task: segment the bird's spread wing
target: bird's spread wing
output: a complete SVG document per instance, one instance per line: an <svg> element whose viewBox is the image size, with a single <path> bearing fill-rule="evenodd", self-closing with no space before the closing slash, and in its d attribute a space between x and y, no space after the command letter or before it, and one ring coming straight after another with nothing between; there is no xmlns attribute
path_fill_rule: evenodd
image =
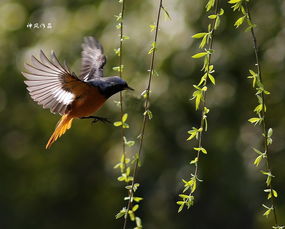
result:
<svg viewBox="0 0 285 229"><path fill-rule="evenodd" d="M102 77L103 75L103 68L106 62L106 58L104 54L103 53L103 48L101 45L95 38L91 37L86 37L84 38L84 42L82 45L83 50L82 53L82 60L81 73L79 78L84 81L87 81L98 77Z"/></svg>
<svg viewBox="0 0 285 229"><path fill-rule="evenodd" d="M29 93L34 101L43 106L43 108L48 108L53 113L65 114L68 105L72 103L76 96L73 92L73 90L77 85L85 87L88 85L80 80L70 72L69 68L64 63L64 66L60 64L53 51L49 60L45 55L42 50L40 53L40 61L32 55L32 64L26 64L25 67L28 72L22 72L26 79L25 83L29 92Z"/></svg>

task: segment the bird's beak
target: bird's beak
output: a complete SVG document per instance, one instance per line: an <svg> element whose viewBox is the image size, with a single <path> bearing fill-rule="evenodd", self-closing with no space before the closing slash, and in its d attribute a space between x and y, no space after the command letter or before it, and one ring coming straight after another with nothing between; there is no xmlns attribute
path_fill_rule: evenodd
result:
<svg viewBox="0 0 285 229"><path fill-rule="evenodd" d="M128 86L127 85L126 89L134 91L134 89Z"/></svg>

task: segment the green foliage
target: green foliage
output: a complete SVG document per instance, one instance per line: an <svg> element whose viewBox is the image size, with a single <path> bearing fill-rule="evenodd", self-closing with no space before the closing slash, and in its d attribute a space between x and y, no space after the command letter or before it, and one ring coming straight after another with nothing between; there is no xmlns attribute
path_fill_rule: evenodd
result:
<svg viewBox="0 0 285 229"><path fill-rule="evenodd" d="M198 87L197 85L193 85L194 88L197 89L197 90L193 92L193 96L192 99L195 99L195 105L197 111L198 109L201 101L204 101L204 94L207 90L207 87L205 86L203 86L203 88Z"/></svg>
<svg viewBox="0 0 285 229"><path fill-rule="evenodd" d="M266 158L267 156L265 152L263 153L260 151L254 148L253 149L258 155L255 160L253 164L257 166L255 167L258 167L262 159Z"/></svg>
<svg viewBox="0 0 285 229"><path fill-rule="evenodd" d="M191 135L187 138L187 142L188 141L194 138L195 137L198 141L199 133L201 133L203 130L203 128L200 128L198 129L194 127L192 127L192 130L189 130L188 133L189 134Z"/></svg>
<svg viewBox="0 0 285 229"><path fill-rule="evenodd" d="M208 0L207 4L206 5L206 11L207 11L211 10L214 6L215 4L215 0Z"/></svg>
<svg viewBox="0 0 285 229"><path fill-rule="evenodd" d="M156 25L151 24L150 26L149 24L150 30L151 32L155 31L156 27Z"/></svg>
<svg viewBox="0 0 285 229"><path fill-rule="evenodd" d="M152 54L156 48L156 42L152 42L152 44L150 50L149 49L148 54Z"/></svg>
<svg viewBox="0 0 285 229"><path fill-rule="evenodd" d="M268 217L274 209L273 206L269 207L264 204L261 205L267 210L263 213L263 217L264 216Z"/></svg>
<svg viewBox="0 0 285 229"><path fill-rule="evenodd" d="M250 11L247 4L248 0L230 0L229 3L231 4L234 11L238 10L242 14L236 21L234 25L237 28L241 26L246 20L247 26L246 31L250 31L254 46L254 51L256 59L256 71L249 69L250 76L247 76L247 78L252 79L252 85L256 92L255 94L257 98L258 104L253 111L259 116L248 119L248 121L253 124L262 126L262 133L264 144L263 152L254 148L253 149L258 155L253 163L257 167L264 158L266 162L265 165L266 171L261 170L261 173L266 176L266 183L267 188L263 191L267 194L267 200L271 199L271 207L269 207L264 204L262 206L267 209L262 215L268 217L272 213L273 213L275 224L274 228L281 228L284 226L278 226L277 217L275 206L272 197L276 198L278 197L277 190L273 189L272 180L273 176L270 168L269 155L269 145L272 144L272 140L273 128L267 128L266 118L265 114L267 110L265 102L265 96L271 93L265 89L262 80L261 73L261 69L259 61L259 54L257 45L257 41L254 29L256 26L252 21L250 15Z"/></svg>
<svg viewBox="0 0 285 229"><path fill-rule="evenodd" d="M126 112L122 117L121 121L118 121L114 122L114 126L118 127L121 126L123 127L121 128L129 128L129 124L126 123L127 117L128 119L128 115Z"/></svg>
<svg viewBox="0 0 285 229"><path fill-rule="evenodd" d="M149 56L151 54L150 69L148 70L149 74L147 85L145 90L141 94L142 98L144 101L144 110L143 115L142 128L138 138L140 142L139 145L139 150L135 157L133 161L134 166L133 169L133 173L132 178L127 181L131 181L131 185L125 186L128 190L128 197L124 197L128 202L127 207L125 207L118 213L121 217L123 214L125 219L123 228L125 229L127 226L127 222L128 216L131 221L135 222L136 226L135 229L142 229L142 222L140 217L136 216L136 212L139 207L139 203L143 198L134 196L134 193L138 190L139 185L136 181L136 174L138 169L141 165L140 158L142 153L146 122L152 119L153 115L149 107L150 105L151 81L154 74L158 75L154 68L155 55L157 48L157 40L159 27L160 16L162 9L166 15L170 18L169 14L163 6L162 2L164 1L160 0L156 23L155 25L149 25L151 32L155 32L154 39L148 52ZM127 119L127 115L125 114L120 122L117 122L117 125L124 125ZM130 173L130 170L127 170L126 175L127 177Z"/></svg>
<svg viewBox="0 0 285 229"><path fill-rule="evenodd" d="M202 106L201 119L201 124L199 128L192 127L192 129L188 131L189 136L186 141L189 141L195 138L198 142L198 146L193 148L194 151L196 151L196 155L194 159L190 161L190 165L195 164L195 173L191 174L191 178L188 180L182 179L184 187L182 192L179 196L180 200L176 202L179 206L178 212L181 212L185 206L189 209L194 203L194 193L197 188L197 181L202 182L198 177L198 165L200 157L200 151L205 155L207 154L207 150L202 146L202 136L203 132L207 131L208 126L207 121L207 115L210 110L206 107L205 98L206 93L208 89L207 85L209 80L214 86L216 82L213 73L215 72L214 67L211 63L211 57L214 52L212 48L214 36L214 32L220 24L220 16L224 15L224 10L219 8L219 0L209 0L206 5L206 10L207 12L215 6L214 14L209 15L208 18L212 21L208 26L208 31L199 33L193 35L192 38L197 39L202 39L198 48L205 50L196 54L191 57L197 59L203 58L204 59L202 68L203 74L198 85L192 85L196 89L193 93L192 100L195 100L195 109L197 110ZM188 195L184 194L189 191ZM207 44L208 48L204 48Z"/></svg>
<svg viewBox="0 0 285 229"><path fill-rule="evenodd" d="M125 133L125 129L129 128L129 124L126 123L128 117L128 113L124 113L123 104L123 95L120 91L120 102L119 102L121 114L121 120L114 122L114 126L121 127L122 139L122 153L121 158L119 163L114 166L115 169L120 168L120 174L117 179L119 182L123 182L128 185L124 186L128 191L128 195L123 199L132 202L138 202L143 199L139 197L134 197L130 194L135 191L140 184L136 184L131 190L128 184L134 181L134 176L131 176L131 165L133 161L127 157L126 150L126 146L131 147L135 145L135 141L127 140ZM122 64L123 60L123 42L131 38L124 34L124 24L125 4L125 0L118 0L121 5L121 11L118 16L115 16L117 21L120 23L116 25L116 28L120 30L120 35L119 33L120 41L120 47L114 50L116 55L119 57L119 66L113 67L113 70L119 72L121 79L123 74L124 65ZM136 228L142 228L141 218L135 216L135 213L139 206L140 205L136 204L130 210L129 206L127 207L123 207L116 215L116 220L124 216L124 227L126 227L128 216L131 221L136 221Z"/></svg>
<svg viewBox="0 0 285 229"><path fill-rule="evenodd" d="M121 73L122 71L123 73L124 65L119 65L121 66L116 66L112 68L113 70ZM121 54L118 54L118 56L121 56ZM120 51L120 53L121 53L121 52Z"/></svg>

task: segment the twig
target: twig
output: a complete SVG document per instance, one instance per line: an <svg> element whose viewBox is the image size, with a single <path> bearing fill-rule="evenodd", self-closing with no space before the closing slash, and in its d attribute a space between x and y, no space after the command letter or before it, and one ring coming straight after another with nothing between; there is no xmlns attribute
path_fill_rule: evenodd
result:
<svg viewBox="0 0 285 229"><path fill-rule="evenodd" d="M266 167L267 171L271 173L271 169L269 156L268 137L268 133L267 124L265 116L266 109L265 102L265 95L263 90L261 93L262 100L262 104L263 104L261 112L262 120L262 128L264 139L264 151L266 155ZM259 78L260 83L263 85L263 81L262 77L260 64L259 57L259 53L257 39L255 33L254 27L252 25L250 29L254 47L255 58L256 60L257 74ZM271 201L273 208L273 212L275 224L276 227L278 224L277 215L274 203L274 196L273 189L271 181L269 185L271 196ZM252 23L250 12L250 11L246 2L245 4L246 12L251 23Z"/></svg>
<svg viewBox="0 0 285 229"><path fill-rule="evenodd" d="M120 45L119 50L120 48L119 63L119 67L120 69L119 74L120 78L123 78L123 73L122 75L123 70L122 66L123 60L123 47L124 25L124 21L125 5L125 1L127 0L123 0L122 3L121 13L120 30ZM126 166L126 155L125 136L125 129L123 125L121 127L122 146L123 162L123 167L125 170ZM124 92L120 91L120 109L121 121L122 119L124 114L123 99L123 93Z"/></svg>
<svg viewBox="0 0 285 229"><path fill-rule="evenodd" d="M206 91L203 91L203 95L204 99L202 103L202 107L201 118L200 128L202 128L203 130L203 131L200 132L198 138L198 148L202 148L202 135L204 131L204 127L205 120L204 115L205 117L205 109L204 109L206 106ZM208 50L212 50L213 46L213 41L215 30L215 26L217 18L216 19L212 21L211 27L212 29ZM209 63L207 67L207 72L209 75L210 70L211 60L212 54L209 54ZM219 0L216 0L215 5L215 13L217 16L218 12ZM195 175L193 176L197 177L198 175L198 166L196 162L195 167ZM197 153L198 162L199 160L201 150L200 152L200 149ZM206 86L207 84L207 77L206 80L204 82L203 86Z"/></svg>
<svg viewBox="0 0 285 229"><path fill-rule="evenodd" d="M147 120L147 116L146 112L148 111L149 105L150 95L149 97L150 91L152 78L153 74L155 59L156 48L155 46L152 53L150 66L149 73L149 77L147 86L146 91L146 98L144 108L144 115L142 123L142 129L141 127L140 141L138 153L135 162L135 164L133 172L133 178L129 195L129 199L126 212L124 224L123 229L126 229L127 221L128 217L128 213L130 209L132 201L133 201L134 189L135 182L138 168L140 160L143 147L144 136ZM154 39L154 43L156 47L157 42L159 26L161 11L161 10L163 6L163 0L160 0L159 5L159 7L157 15L156 25Z"/></svg>

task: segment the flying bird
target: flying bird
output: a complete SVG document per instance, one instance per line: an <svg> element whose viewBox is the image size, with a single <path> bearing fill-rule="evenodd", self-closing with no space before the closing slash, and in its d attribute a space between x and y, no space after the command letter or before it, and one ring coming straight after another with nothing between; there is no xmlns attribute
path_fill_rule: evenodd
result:
<svg viewBox="0 0 285 229"><path fill-rule="evenodd" d="M54 114L58 113L62 116L57 125L46 146L46 150L61 136L71 127L73 119L78 118L91 118L95 121L108 121L104 118L90 115L99 110L108 98L120 91L127 89L134 90L128 86L127 82L117 76L103 77L103 68L106 63L106 58L101 44L94 37L85 37L82 46L83 49L81 55L82 59L81 64L81 71L78 77L68 67L65 62L62 65L52 50L50 58L47 57L41 49L39 59L32 55L31 60L31 64L25 64L26 72L21 72L27 80L24 81L27 86L27 89L32 99L44 108L49 109Z"/></svg>

